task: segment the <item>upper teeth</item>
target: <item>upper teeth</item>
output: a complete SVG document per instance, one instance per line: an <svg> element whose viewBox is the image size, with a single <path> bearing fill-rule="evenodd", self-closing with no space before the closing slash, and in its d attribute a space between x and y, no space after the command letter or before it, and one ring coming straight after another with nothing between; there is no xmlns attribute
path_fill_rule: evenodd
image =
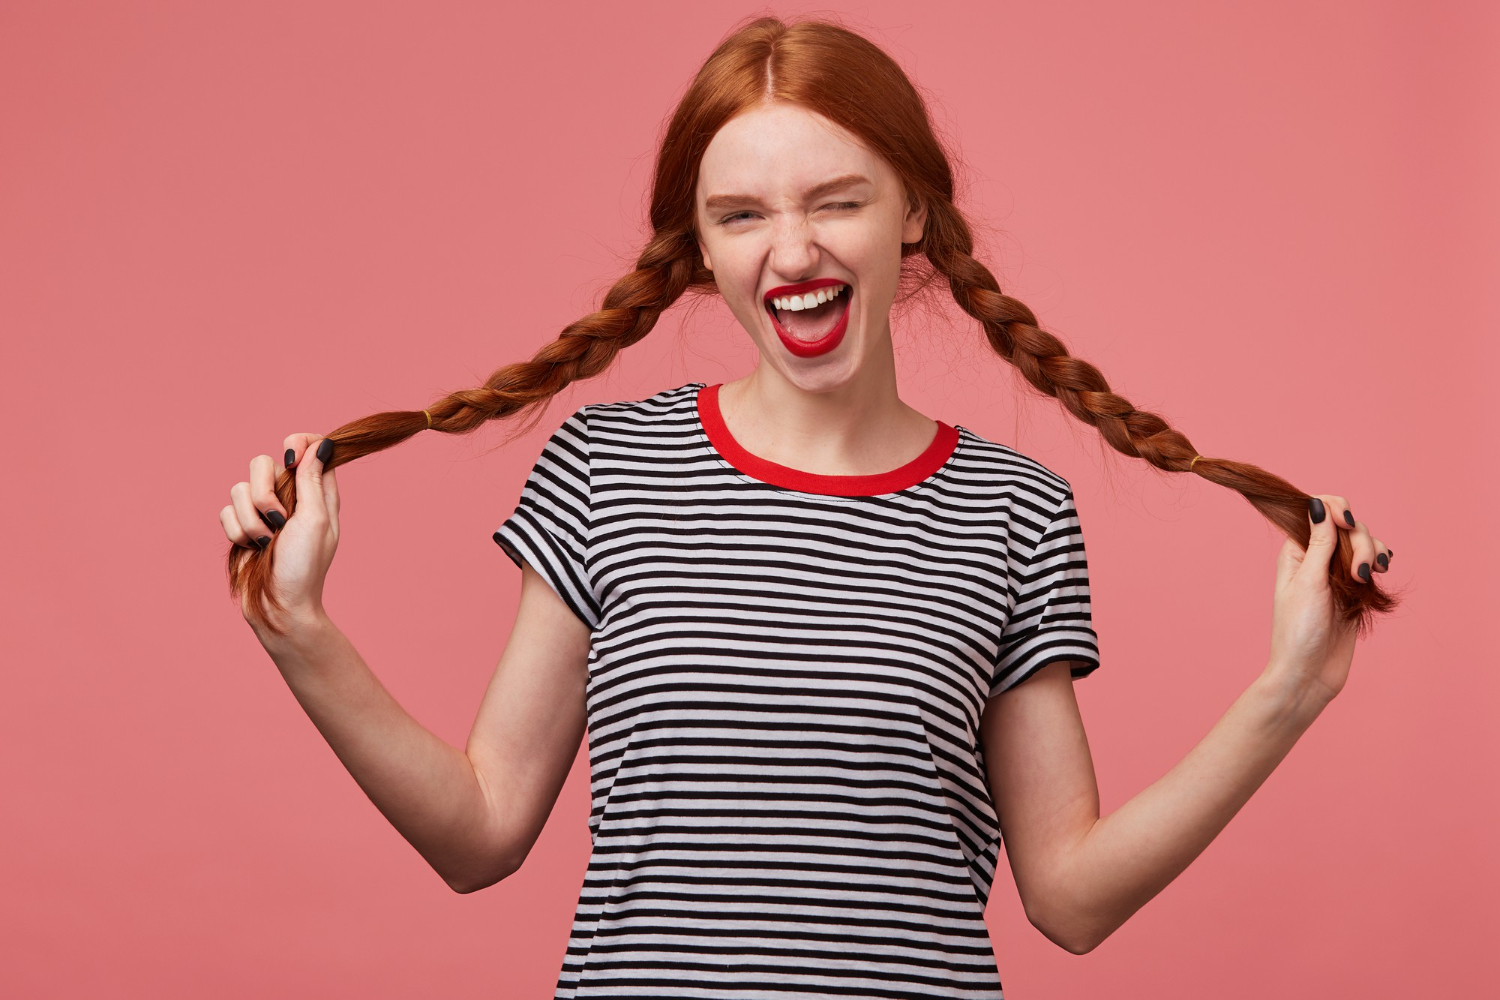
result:
<svg viewBox="0 0 1500 1000"><path fill-rule="evenodd" d="M793 311L799 311L816 307L841 293L847 286L841 284L823 288L801 295L796 295L773 298L771 302L775 308Z"/></svg>

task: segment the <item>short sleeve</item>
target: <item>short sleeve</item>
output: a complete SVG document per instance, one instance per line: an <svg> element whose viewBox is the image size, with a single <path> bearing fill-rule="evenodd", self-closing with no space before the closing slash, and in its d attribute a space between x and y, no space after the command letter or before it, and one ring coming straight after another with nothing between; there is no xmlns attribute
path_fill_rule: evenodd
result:
<svg viewBox="0 0 1500 1000"><path fill-rule="evenodd" d="M1076 661L1070 671L1073 678L1085 677L1099 666L1097 636L1092 626L1086 553L1079 519L1070 487L1055 510L1020 508L1012 523L1013 548L1010 554L1010 573L1015 595L1012 611L1001 633L996 666L989 693L992 697L1026 680L1045 665L1061 660Z"/></svg>
<svg viewBox="0 0 1500 1000"><path fill-rule="evenodd" d="M603 616L589 576L587 558L591 519L590 456L586 405L567 418L546 443L525 483L514 513L493 533L493 539L516 565L530 564L581 620L595 630Z"/></svg>

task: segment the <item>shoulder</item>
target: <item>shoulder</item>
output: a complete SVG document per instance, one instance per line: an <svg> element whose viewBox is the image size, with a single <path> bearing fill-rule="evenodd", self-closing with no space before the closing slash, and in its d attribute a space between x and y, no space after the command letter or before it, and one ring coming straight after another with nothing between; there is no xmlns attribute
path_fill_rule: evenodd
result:
<svg viewBox="0 0 1500 1000"><path fill-rule="evenodd" d="M705 383L691 382L680 386L663 390L646 398L592 403L580 407L578 412L592 415L596 414L608 418L625 418L676 413L685 410L691 411L695 408L697 391Z"/></svg>
<svg viewBox="0 0 1500 1000"><path fill-rule="evenodd" d="M580 407L574 416L584 421L595 440L605 440L625 444L647 437L685 433L694 429L696 420L696 392L704 383L694 382L667 389L645 398L593 403Z"/></svg>
<svg viewBox="0 0 1500 1000"><path fill-rule="evenodd" d="M1003 498L1033 507L1044 507L1053 511L1071 492L1071 483L1055 470L1009 446L992 440L959 424L960 439L958 451L953 464L954 476L964 480L987 483Z"/></svg>

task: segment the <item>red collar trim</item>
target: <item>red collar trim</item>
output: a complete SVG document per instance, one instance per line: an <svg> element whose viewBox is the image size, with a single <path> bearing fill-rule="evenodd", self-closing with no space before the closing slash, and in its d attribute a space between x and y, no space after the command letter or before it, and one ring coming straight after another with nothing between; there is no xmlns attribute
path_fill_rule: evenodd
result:
<svg viewBox="0 0 1500 1000"><path fill-rule="evenodd" d="M747 451L733 438L722 416L718 403L718 392L723 383L700 387L695 400L699 420L711 445L729 465L742 474L772 485L809 493L843 496L871 496L897 492L914 486L928 478L944 465L955 449L960 436L957 428L939 420L936 434L926 449L913 460L894 470L871 475L828 475L805 472L760 458Z"/></svg>

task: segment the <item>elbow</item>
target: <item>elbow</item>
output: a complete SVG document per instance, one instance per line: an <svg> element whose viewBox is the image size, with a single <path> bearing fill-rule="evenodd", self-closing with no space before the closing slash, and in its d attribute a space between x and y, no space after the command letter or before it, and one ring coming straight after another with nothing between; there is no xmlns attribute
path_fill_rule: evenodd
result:
<svg viewBox="0 0 1500 1000"><path fill-rule="evenodd" d="M445 881L451 890L458 894L468 894L487 887L494 882L475 881L471 882L445 878Z"/></svg>
<svg viewBox="0 0 1500 1000"><path fill-rule="evenodd" d="M1033 922L1033 926L1050 941L1069 953L1075 955L1084 955L1096 948L1098 941L1079 935L1061 933L1043 925Z"/></svg>
<svg viewBox="0 0 1500 1000"><path fill-rule="evenodd" d="M1030 922L1047 939L1069 953L1075 955L1083 955L1092 951L1108 936L1107 932L1085 920L1054 915L1035 915L1028 909L1027 915Z"/></svg>
<svg viewBox="0 0 1500 1000"><path fill-rule="evenodd" d="M445 863L432 865L452 890L460 895L476 892L499 883L519 870L531 846L517 844L498 833L490 833L477 846L472 844L461 850L442 859Z"/></svg>
<svg viewBox="0 0 1500 1000"><path fill-rule="evenodd" d="M1098 939L1072 938L1060 946L1073 955L1084 955L1095 949L1100 942Z"/></svg>
<svg viewBox="0 0 1500 1000"><path fill-rule="evenodd" d="M462 894L467 894L478 891L494 883L461 883L449 882L448 885L455 893Z"/></svg>
<svg viewBox="0 0 1500 1000"><path fill-rule="evenodd" d="M467 879L461 878L445 878L445 882L456 894L467 894L487 888L503 880L514 872L506 870L480 878Z"/></svg>
<svg viewBox="0 0 1500 1000"><path fill-rule="evenodd" d="M1033 923L1033 925L1050 941L1069 953L1075 955L1084 955L1094 950L1103 939L1096 936L1092 936L1077 932L1062 932L1049 927Z"/></svg>
<svg viewBox="0 0 1500 1000"><path fill-rule="evenodd" d="M468 873L443 876L446 883L455 893L466 894L479 891L499 883L517 871L521 865L508 863L481 873Z"/></svg>

